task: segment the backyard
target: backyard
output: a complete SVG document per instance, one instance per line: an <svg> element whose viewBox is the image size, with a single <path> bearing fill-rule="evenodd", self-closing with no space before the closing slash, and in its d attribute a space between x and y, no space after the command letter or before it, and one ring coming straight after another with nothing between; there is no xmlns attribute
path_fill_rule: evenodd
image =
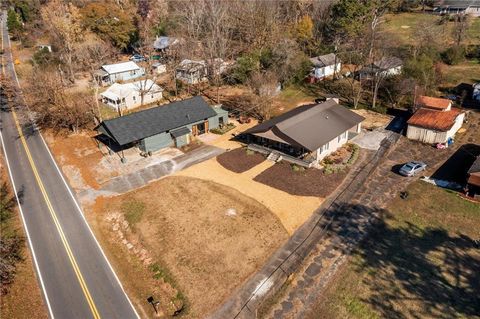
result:
<svg viewBox="0 0 480 319"><path fill-rule="evenodd" d="M258 202L231 188L211 182L187 177L168 177L127 194L111 198L98 198L96 205L87 210L89 216L99 238L106 247L112 261L135 304L145 317L151 317L152 308L144 301L150 294L161 301L160 308L164 314L171 314L183 305L183 313L190 318L203 318L220 305L225 298L250 275L257 270L274 251L287 240L288 234L276 216Z"/></svg>
<svg viewBox="0 0 480 319"><path fill-rule="evenodd" d="M408 196L405 200L398 197L391 202L383 214L383 220L377 222L370 236L354 251L347 264L338 272L327 290L310 313L309 318L330 318L334 317L355 318L479 318L480 310L480 258L479 241L480 205L464 200L454 192L438 188L418 180L407 188Z"/></svg>

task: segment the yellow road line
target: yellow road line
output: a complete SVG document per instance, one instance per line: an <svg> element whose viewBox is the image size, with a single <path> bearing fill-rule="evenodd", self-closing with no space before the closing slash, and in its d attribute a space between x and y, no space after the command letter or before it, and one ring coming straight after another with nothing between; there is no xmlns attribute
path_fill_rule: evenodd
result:
<svg viewBox="0 0 480 319"><path fill-rule="evenodd" d="M24 136L15 111L11 108L12 113L16 127L19 133L20 138L36 180L44 198L50 213L58 231L61 239L80 285L95 319L100 319L100 316L93 300L73 254L67 239L59 222L44 186L32 157ZM3 63L2 64L2 73L5 74ZM2 43L3 41L3 31L2 33ZM3 62L3 56L1 61Z"/></svg>

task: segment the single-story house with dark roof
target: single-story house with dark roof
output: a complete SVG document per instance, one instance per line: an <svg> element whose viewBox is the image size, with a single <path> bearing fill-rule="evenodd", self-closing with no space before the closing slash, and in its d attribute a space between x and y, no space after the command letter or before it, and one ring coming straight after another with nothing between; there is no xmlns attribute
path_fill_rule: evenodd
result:
<svg viewBox="0 0 480 319"><path fill-rule="evenodd" d="M396 57L384 57L378 60L371 64L362 68L359 72L359 79L368 79L377 76L381 75L383 77L389 77L393 76L398 75L402 72L403 62L402 60Z"/></svg>
<svg viewBox="0 0 480 319"><path fill-rule="evenodd" d="M477 17L480 16L480 0L438 0L434 5L434 12L438 14L466 14Z"/></svg>
<svg viewBox="0 0 480 319"><path fill-rule="evenodd" d="M468 171L467 190L468 195L469 195L476 198L476 197L480 197L480 156L477 156L476 160L474 162Z"/></svg>
<svg viewBox="0 0 480 319"><path fill-rule="evenodd" d="M264 122L242 133L246 138L248 142L256 145L252 149L260 147L264 150L268 150L281 156L287 160L291 157L302 160L310 164L319 162L325 157L335 151L343 145L353 136L361 131L361 123L365 118L341 105L334 98L321 103L300 106L274 118Z"/></svg>
<svg viewBox="0 0 480 319"><path fill-rule="evenodd" d="M228 112L220 107L212 107L207 104L201 96L195 97L152 108L129 114L125 116L103 121L96 129L100 134L97 139L112 149L123 149L135 146L139 148L141 152L153 152L163 148L175 146L180 147L189 143L192 136L202 135L210 130L221 126L228 123Z"/></svg>
<svg viewBox="0 0 480 319"><path fill-rule="evenodd" d="M310 76L318 80L324 79L330 77L334 77L335 73L339 74L341 67L341 62L337 55L333 53L328 54L311 58L310 57L310 61L313 65L313 69L311 71Z"/></svg>
<svg viewBox="0 0 480 319"><path fill-rule="evenodd" d="M460 109L452 108L452 102L447 99L423 96L417 98L416 106L420 107L411 117L407 122L407 138L420 141L426 143L434 144L439 143L446 143L449 139L454 137L455 133L460 129L463 123L465 115Z"/></svg>

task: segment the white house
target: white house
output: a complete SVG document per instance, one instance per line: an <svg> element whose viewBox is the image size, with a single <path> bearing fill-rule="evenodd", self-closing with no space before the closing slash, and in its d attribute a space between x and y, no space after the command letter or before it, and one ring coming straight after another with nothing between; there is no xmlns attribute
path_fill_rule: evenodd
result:
<svg viewBox="0 0 480 319"><path fill-rule="evenodd" d="M366 79L371 78L376 76L389 77L401 74L403 65L403 63L401 59L394 57L383 57L382 59L378 60L371 64L363 68L359 71L359 75L360 79Z"/></svg>
<svg viewBox="0 0 480 319"><path fill-rule="evenodd" d="M472 99L477 100L475 101L480 101L480 83L476 83L472 85L473 92L472 95Z"/></svg>
<svg viewBox="0 0 480 319"><path fill-rule="evenodd" d="M431 144L446 143L449 139L453 138L455 134L461 127L463 123L465 115L460 109L452 108L452 103L449 99L436 98L424 96L420 96L417 100L416 106L419 108L407 122L407 138Z"/></svg>
<svg viewBox="0 0 480 319"><path fill-rule="evenodd" d="M470 15L476 17L480 16L480 0L438 0L434 5L434 12L438 14L465 14Z"/></svg>
<svg viewBox="0 0 480 319"><path fill-rule="evenodd" d="M311 72L310 76L318 80L324 79L329 77L333 77L335 74L339 74L341 67L341 62L339 58L333 53L329 54L310 58L310 60L314 66Z"/></svg>
<svg viewBox="0 0 480 319"><path fill-rule="evenodd" d="M337 99L330 99L321 103L300 106L251 128L243 133L252 144L251 148L265 153L276 154L283 159L309 167L318 163L324 158L344 145L352 136L361 131L361 123L365 118L353 112L347 108L339 104Z"/></svg>
<svg viewBox="0 0 480 319"><path fill-rule="evenodd" d="M115 109L121 108L125 110L131 109L140 106L142 103L142 93L143 91L143 104L148 104L156 102L162 99L163 95L162 96L163 89L151 80L147 79L131 83L122 84L116 83L112 85L104 92L100 94L103 103L104 103Z"/></svg>
<svg viewBox="0 0 480 319"><path fill-rule="evenodd" d="M112 84L118 81L125 81L141 77L141 76L145 75L145 70L132 61L123 62L114 64L103 65L99 71L94 74L95 79L102 85Z"/></svg>

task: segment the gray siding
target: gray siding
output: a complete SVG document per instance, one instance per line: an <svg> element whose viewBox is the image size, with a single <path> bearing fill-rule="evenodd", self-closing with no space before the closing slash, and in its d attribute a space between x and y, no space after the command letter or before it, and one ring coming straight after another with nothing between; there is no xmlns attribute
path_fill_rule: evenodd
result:
<svg viewBox="0 0 480 319"><path fill-rule="evenodd" d="M150 151L156 151L163 148L168 147L173 145L173 140L170 134L171 133L161 133L156 135L146 138L141 141L140 149L147 152Z"/></svg>
<svg viewBox="0 0 480 319"><path fill-rule="evenodd" d="M175 139L176 143L176 147L181 147L188 144L187 135L182 135L184 136L180 136Z"/></svg>

